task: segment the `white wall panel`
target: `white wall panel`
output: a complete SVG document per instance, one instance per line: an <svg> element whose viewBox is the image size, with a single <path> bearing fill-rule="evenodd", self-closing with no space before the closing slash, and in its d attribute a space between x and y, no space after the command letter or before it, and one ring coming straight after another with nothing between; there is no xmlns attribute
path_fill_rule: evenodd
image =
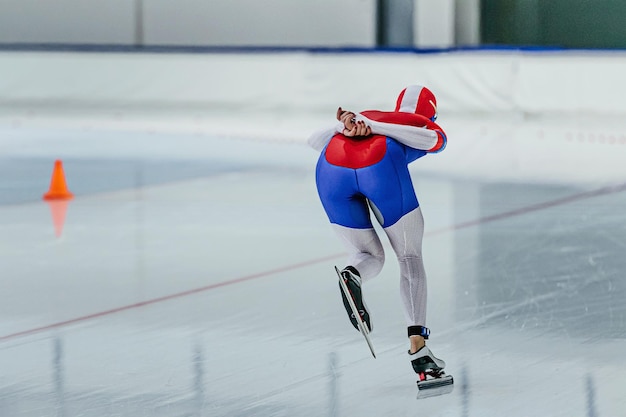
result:
<svg viewBox="0 0 626 417"><path fill-rule="evenodd" d="M278 46L333 47L350 46L371 47L375 45L376 33L375 0L318 0L314 1L272 0L259 1L251 0L224 0L218 1L194 0L0 0L0 43L63 43L131 45L139 41L147 45L238 46Z"/></svg>
<svg viewBox="0 0 626 417"><path fill-rule="evenodd" d="M32 43L133 44L135 37L135 1L126 0L0 0L0 43Z"/></svg>
<svg viewBox="0 0 626 417"><path fill-rule="evenodd" d="M414 0L414 43L416 47L427 48L446 48L454 46L455 40L455 4L454 0Z"/></svg>
<svg viewBox="0 0 626 417"><path fill-rule="evenodd" d="M145 19L144 17L145 38L146 44L195 45L224 45L228 46L243 45L266 46L375 46L375 0L317 0L313 1L297 0L240 0L218 1L194 0L144 0Z"/></svg>

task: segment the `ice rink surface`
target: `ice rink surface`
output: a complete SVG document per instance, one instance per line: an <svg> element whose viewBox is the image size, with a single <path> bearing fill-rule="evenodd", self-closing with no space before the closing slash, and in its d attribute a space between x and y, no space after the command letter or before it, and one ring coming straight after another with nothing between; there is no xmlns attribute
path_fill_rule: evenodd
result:
<svg viewBox="0 0 626 417"><path fill-rule="evenodd" d="M443 359L456 382L452 394L417 401L416 377L408 362L406 332L400 301L397 263L388 244L384 271L363 290L372 313L377 360L372 358L362 337L351 327L342 306L333 265L343 266L345 255L326 218L317 197L314 180L315 152L302 144L265 142L192 135L4 127L0 151L0 417L217 416L379 417L386 416L508 416L618 417L626 415L626 221L626 185L616 182L594 185L515 181L421 172L417 160L412 171L426 224L424 255L429 287L428 325L433 333L428 346ZM62 158L68 185L75 196L64 208L42 201L56 158Z"/></svg>

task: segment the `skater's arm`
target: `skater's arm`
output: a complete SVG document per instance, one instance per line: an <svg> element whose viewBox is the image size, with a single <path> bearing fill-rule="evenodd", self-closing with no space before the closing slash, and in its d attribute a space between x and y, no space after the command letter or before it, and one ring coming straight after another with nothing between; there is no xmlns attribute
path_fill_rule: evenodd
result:
<svg viewBox="0 0 626 417"><path fill-rule="evenodd" d="M371 128L373 133L380 134L391 137L403 144L412 148L426 151L430 153L435 152L439 152L444 149L447 141L447 137L443 131L437 124L418 114L395 112L366 111L356 115L355 121L363 121Z"/></svg>
<svg viewBox="0 0 626 417"><path fill-rule="evenodd" d="M338 129L343 129L343 124L338 123L333 126L317 130L312 134L308 137L307 144L317 151L321 152L331 139L338 131Z"/></svg>
<svg viewBox="0 0 626 417"><path fill-rule="evenodd" d="M321 129L315 132L308 138L307 143L314 149L321 152L333 136L337 133L341 133L348 137L365 137L371 134L372 132L371 128L363 121L354 121L355 114L353 112L345 111L339 106L336 116L338 121L334 126Z"/></svg>
<svg viewBox="0 0 626 417"><path fill-rule="evenodd" d="M424 116L412 113L399 112L366 111L358 114L343 110L340 106L337 111L337 118L343 125L343 134L347 136L366 136L371 133L388 136L411 148L426 151L430 153L439 152L445 148L447 138L442 128Z"/></svg>

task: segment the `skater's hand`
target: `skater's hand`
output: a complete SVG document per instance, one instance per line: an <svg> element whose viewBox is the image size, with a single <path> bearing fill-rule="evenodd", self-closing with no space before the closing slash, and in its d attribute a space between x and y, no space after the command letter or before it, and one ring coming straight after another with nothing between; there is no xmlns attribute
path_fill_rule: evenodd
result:
<svg viewBox="0 0 626 417"><path fill-rule="evenodd" d="M355 113L348 111L344 110L340 107L339 107L336 115L338 120L344 124L344 129L342 133L348 137L363 137L371 135L371 128L362 121L355 121Z"/></svg>
<svg viewBox="0 0 626 417"><path fill-rule="evenodd" d="M352 129L349 130L345 128L343 134L348 137L365 137L371 135L371 128L364 123L366 122L361 121L357 121Z"/></svg>
<svg viewBox="0 0 626 417"><path fill-rule="evenodd" d="M355 113L345 110L343 110L340 106L337 110L336 116L338 121L342 122L344 124L344 128L348 130L352 130L355 124Z"/></svg>

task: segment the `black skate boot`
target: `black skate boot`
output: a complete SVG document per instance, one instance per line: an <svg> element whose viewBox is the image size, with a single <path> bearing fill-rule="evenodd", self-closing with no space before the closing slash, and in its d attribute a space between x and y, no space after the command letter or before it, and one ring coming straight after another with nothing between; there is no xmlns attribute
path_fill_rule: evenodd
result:
<svg viewBox="0 0 626 417"><path fill-rule="evenodd" d="M450 393L453 389L454 377L445 374L444 369L446 365L444 361L436 357L428 347L425 345L415 353L408 352L413 369L418 374L419 380L417 381L418 391L418 398L423 398ZM409 336L414 335L419 335L428 340L429 332L427 328L420 326L416 326L413 328L409 328ZM419 332L414 331L419 328Z"/></svg>
<svg viewBox="0 0 626 417"><path fill-rule="evenodd" d="M440 371L444 369L446 365L444 361L434 356L430 349L425 345L421 349L414 353L409 352L411 363L413 368L416 373L423 373L429 371Z"/></svg>
<svg viewBox="0 0 626 417"><path fill-rule="evenodd" d="M340 272L340 274L347 286L349 291L360 314L362 321L366 324L369 331L372 331L372 326L369 313L363 299L361 288L361 283L362 281L359 273L353 266L348 266ZM351 322L355 329L359 330L357 320L352 312L350 305L343 291L341 291L343 303Z"/></svg>

